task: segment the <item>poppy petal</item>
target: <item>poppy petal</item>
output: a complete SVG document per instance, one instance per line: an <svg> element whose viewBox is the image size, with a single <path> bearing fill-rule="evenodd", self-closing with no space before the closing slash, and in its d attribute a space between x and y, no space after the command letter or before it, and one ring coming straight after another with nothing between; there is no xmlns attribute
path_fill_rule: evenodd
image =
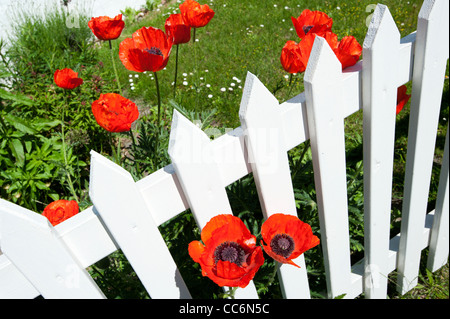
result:
<svg viewBox="0 0 450 319"><path fill-rule="evenodd" d="M197 241L193 241L189 244L188 249L189 254L194 261L198 263L200 262L200 259L205 250L205 247L201 242Z"/></svg>

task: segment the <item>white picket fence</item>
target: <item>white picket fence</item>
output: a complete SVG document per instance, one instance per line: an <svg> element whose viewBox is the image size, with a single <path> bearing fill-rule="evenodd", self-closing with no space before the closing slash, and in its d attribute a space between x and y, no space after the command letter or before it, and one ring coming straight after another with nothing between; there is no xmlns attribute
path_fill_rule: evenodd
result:
<svg viewBox="0 0 450 319"><path fill-rule="evenodd" d="M346 298L354 298L365 292L365 298L386 298L388 274L397 270L399 291L404 293L416 286L422 249L429 247L428 268L433 272L447 262L449 249L449 184L448 132L446 140L435 211L427 214L426 210L444 78L449 51L448 32L448 0L425 0L420 13L416 32L402 39L388 8L379 4L374 13L363 47L363 60L342 72L341 65L324 39L316 38L304 79L305 92L280 105L276 99L254 75L248 72L240 108L241 126L213 141L202 131L178 112L174 112L169 148L172 164L136 182L127 171L95 152L91 152L90 197L94 205L53 228L42 216L0 198L0 298L32 298L41 295L45 298L105 298L103 294L85 269L120 248L152 298L192 298L157 227L190 208L200 229L215 214L232 213L225 187L252 172L265 218L274 213L297 214L287 152L310 138L320 224L320 230L329 299L344 294ZM365 245L365 258L351 265L349 238L344 130L344 118L363 109ZM401 233L389 239L397 87L412 80L412 92ZM286 298L311 298L304 256L299 256L295 262L302 268L282 265L279 270L282 292ZM259 298L252 281L246 288L237 290L236 298Z"/></svg>

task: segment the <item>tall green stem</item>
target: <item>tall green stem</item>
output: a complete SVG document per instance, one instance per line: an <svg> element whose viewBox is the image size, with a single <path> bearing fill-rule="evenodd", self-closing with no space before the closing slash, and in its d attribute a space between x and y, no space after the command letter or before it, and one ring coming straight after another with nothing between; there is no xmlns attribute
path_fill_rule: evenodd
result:
<svg viewBox="0 0 450 319"><path fill-rule="evenodd" d="M131 129L130 130L129 132L128 132L132 140L133 150L136 157L137 152L137 148L134 136ZM139 169L139 164L136 160L136 158L134 158L135 165L136 167L136 171L139 178L141 178L140 167Z"/></svg>
<svg viewBox="0 0 450 319"><path fill-rule="evenodd" d="M157 112L158 119L157 124L158 130L156 136L156 141L154 153L155 155L155 160L156 160L158 152L159 144L159 139L161 124L161 101L160 92L159 83L157 75L157 72L154 72L155 81L156 85L157 96L158 102L158 114Z"/></svg>
<svg viewBox="0 0 450 319"><path fill-rule="evenodd" d="M195 69L194 72L196 75L196 81L195 85L196 91L196 110L198 110L198 105L199 93L198 89L199 83L199 78L197 60L197 56L196 43L195 45L196 39L196 28L193 28L193 37L194 55L194 65Z"/></svg>
<svg viewBox="0 0 450 319"><path fill-rule="evenodd" d="M154 72L155 81L156 85L157 94L158 104L158 114L157 112L158 118L158 127L161 123L160 124L161 114L161 101L160 92L159 83L157 75L157 72Z"/></svg>
<svg viewBox="0 0 450 319"><path fill-rule="evenodd" d="M113 67L119 92L120 95L123 95L118 74L115 62L112 46L111 40L107 40L109 41L109 45L111 56Z"/></svg>
<svg viewBox="0 0 450 319"><path fill-rule="evenodd" d="M77 202L79 202L78 196L76 194L70 174L68 170L68 164L66 148L65 141L65 124L64 117L65 109L67 102L67 98L65 94L64 96L64 104L62 112L61 128L62 140L62 146L64 161L64 169L66 173L68 179L69 187L73 197L74 197Z"/></svg>
<svg viewBox="0 0 450 319"><path fill-rule="evenodd" d="M178 62L178 56L179 44L177 44L176 47L176 59L175 72L174 87L174 91L173 93L175 99L176 94L177 78Z"/></svg>

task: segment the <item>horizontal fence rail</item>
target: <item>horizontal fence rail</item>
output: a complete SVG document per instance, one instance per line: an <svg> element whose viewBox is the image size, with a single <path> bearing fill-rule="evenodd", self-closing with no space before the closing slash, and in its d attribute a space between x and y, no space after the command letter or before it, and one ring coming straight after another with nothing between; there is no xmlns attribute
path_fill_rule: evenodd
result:
<svg viewBox="0 0 450 319"><path fill-rule="evenodd" d="M225 188L248 174L253 173L264 218L276 213L297 214L287 151L309 140L311 147L328 297L355 298L362 294L367 298L387 298L387 276L396 269L399 275L399 290L402 294L416 286L421 250L429 246L428 268L434 272L447 262L449 249L448 130L435 210L427 214L426 209L444 77L449 53L448 32L448 0L424 0L416 32L402 39L387 6L377 5L363 47L363 60L344 70L324 38L316 37L304 78L306 91L280 104L255 75L248 72L239 111L241 126L213 140L181 114L174 110L168 153L173 163L136 182L126 170L92 150L89 195L94 205L54 227L41 215L0 199L0 289L0 298L34 298L40 295L46 298L105 298L103 294L85 269L120 248L152 298L192 298L190 293L157 227L190 208L200 230L216 214L233 214ZM363 115L365 257L352 266L350 257L344 126L344 118L362 109ZM397 87L412 80L412 97L401 233L389 239ZM311 298L305 257L301 256L295 261L301 268L282 265L278 272L284 298ZM252 281L246 288L237 290L235 298L259 298Z"/></svg>

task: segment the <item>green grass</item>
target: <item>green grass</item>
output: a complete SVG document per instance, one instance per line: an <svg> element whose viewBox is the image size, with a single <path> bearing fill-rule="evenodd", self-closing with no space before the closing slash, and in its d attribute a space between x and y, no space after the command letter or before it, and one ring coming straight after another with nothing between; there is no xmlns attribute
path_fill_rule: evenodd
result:
<svg viewBox="0 0 450 319"><path fill-rule="evenodd" d="M238 115L241 92L247 72L253 73L272 91L277 91L276 95L280 102L284 101L303 91L302 75L298 75L299 79L292 89L288 87L287 73L282 69L279 59L282 47L287 40L299 41L291 21L291 16L298 17L303 9L320 10L325 12L333 18L333 31L337 34L339 39L347 35L354 35L362 46L367 29L366 20L372 12L366 12L366 8L373 1L305 1L301 2L282 0L276 2L251 0L245 2L234 0L214 0L211 6L216 13L214 17L208 25L195 31L198 42L180 45L178 91L177 102L189 109L202 110L214 107L218 110L216 121L222 126L235 127L240 125ZM384 2L390 9L403 37L416 29L417 15L422 2L417 0L408 2L388 1ZM132 32L143 26L151 26L163 29L168 14L179 10L176 1L171 1L156 14L152 13L137 24L128 25L120 39L131 36ZM140 75L135 92L129 92L130 96L143 96L147 104L154 105L156 100L153 81ZM172 55L166 70L160 72L159 76L165 101L172 97L170 84L173 80L175 61ZM129 82L124 73L121 81ZM240 79L242 83L236 83L232 77ZM188 84L183 86L184 77ZM236 86L230 86L234 81ZM227 92L221 92L223 87ZM115 43L117 47L120 40Z"/></svg>

